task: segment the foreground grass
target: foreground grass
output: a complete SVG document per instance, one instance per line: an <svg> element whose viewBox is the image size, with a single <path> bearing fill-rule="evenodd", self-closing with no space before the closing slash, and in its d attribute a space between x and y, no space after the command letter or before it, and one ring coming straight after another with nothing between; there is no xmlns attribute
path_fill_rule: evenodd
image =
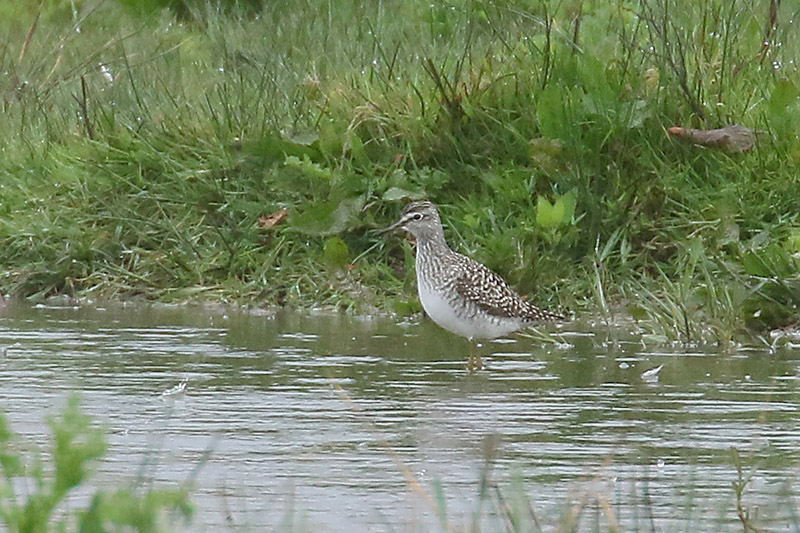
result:
<svg viewBox="0 0 800 533"><path fill-rule="evenodd" d="M437 524L428 526L433 531L485 531L508 532L533 531L639 531L679 525L694 530L715 530L731 523L723 518L733 508L744 532L762 531L769 525L800 528L790 480L781 491L782 499L760 513L746 493L762 462L769 458L775 461L775 451L764 450L744 456L732 449L732 470L736 473L729 500L719 499L719 516L695 508L696 488L687 480L686 494L676 495L676 506L668 516L652 500L647 471L643 480L628 480L630 486L625 488L605 472L611 462L577 485L562 505L543 510L536 505L536 495L529 496L520 478L501 484L494 479L494 468L498 453L496 437L487 437L483 444L485 462L476 485L476 494L466 515L449 512L441 481L435 481L430 488L419 483L410 471L405 470L409 492L420 497ZM48 417L47 424L51 431L51 448L31 458L29 446L13 432L4 414L0 412L0 523L7 532L32 533L53 531L91 533L114 531L135 531L143 533L191 530L194 511L187 486L172 489L154 488L141 474L128 486L93 488L92 469L107 454L106 436L80 408L77 396L72 396L58 417ZM303 512L291 506L275 531L310 531ZM237 526L233 516L229 516L229 531L262 530L263 526ZM86 505L75 504L79 492L91 494ZM414 530L426 530L421 516L412 520ZM387 528L403 528L402 524L387 524ZM393 453L386 443L388 453Z"/></svg>
<svg viewBox="0 0 800 533"><path fill-rule="evenodd" d="M188 499L187 489L157 489L137 485L95 490L85 508L70 508L67 501L73 494L91 483L90 474L94 462L106 453L106 439L103 431L93 426L90 419L79 408L77 397L71 397L61 416L49 418L48 423L52 433L52 447L47 454L50 460L45 464L40 458L29 460L4 415L0 413L0 518L4 532L35 533L51 531L76 531L97 533L126 530L144 532L166 531L167 521L174 526L190 517L193 509ZM168 513L181 517L181 520L165 520Z"/></svg>
<svg viewBox="0 0 800 533"><path fill-rule="evenodd" d="M543 305L642 318L652 331L688 341L711 338L724 342L797 321L800 298L800 142L800 78L796 61L800 54L796 7L775 2L653 0L589 2L418 1L247 3L246 12L196 3L181 11L127 8L128 2L51 2L29 8L0 0L0 98L4 128L0 133L0 289L32 299L61 294L101 297L134 297L174 301L209 299L257 305L335 305L364 312L378 308L406 312L419 310L413 291L412 249L399 238L380 238L370 230L393 221L404 199L427 197L441 204L451 244L491 266ZM736 122L760 131L753 151L733 154L683 144L665 135L669 125L713 128ZM268 215L287 210L285 223L272 226Z"/></svg>

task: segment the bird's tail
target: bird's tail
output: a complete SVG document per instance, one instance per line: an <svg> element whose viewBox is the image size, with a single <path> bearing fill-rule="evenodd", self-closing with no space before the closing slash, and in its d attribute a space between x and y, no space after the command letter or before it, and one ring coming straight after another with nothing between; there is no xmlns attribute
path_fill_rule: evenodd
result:
<svg viewBox="0 0 800 533"><path fill-rule="evenodd" d="M567 319L566 315L559 313L542 309L539 308L533 305L530 305L530 315L532 320L537 321L562 321Z"/></svg>

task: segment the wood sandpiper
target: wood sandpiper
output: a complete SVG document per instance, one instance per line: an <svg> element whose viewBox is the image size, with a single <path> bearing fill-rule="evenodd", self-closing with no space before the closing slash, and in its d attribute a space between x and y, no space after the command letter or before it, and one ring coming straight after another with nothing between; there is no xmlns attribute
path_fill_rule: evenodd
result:
<svg viewBox="0 0 800 533"><path fill-rule="evenodd" d="M480 356L473 356L475 339L495 339L544 321L565 319L562 315L540 309L522 299L501 276L475 260L454 251L447 245L441 221L437 207L428 200L409 203L404 209L399 220L384 231L389 231L400 228L412 234L416 239L416 272L419 298L426 313L439 326L457 335L467 338L470 343L470 357L468 365L470 373L483 366Z"/></svg>

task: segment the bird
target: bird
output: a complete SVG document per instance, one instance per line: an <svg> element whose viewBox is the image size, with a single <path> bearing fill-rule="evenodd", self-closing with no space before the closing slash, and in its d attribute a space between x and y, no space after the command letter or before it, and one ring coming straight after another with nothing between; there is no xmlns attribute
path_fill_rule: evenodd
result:
<svg viewBox="0 0 800 533"><path fill-rule="evenodd" d="M468 339L470 344L470 355L468 365L470 374L484 366L479 355L473 355L475 339L496 339L538 323L565 319L563 315L542 309L526 301L498 274L479 262L450 248L446 241L438 207L429 200L410 202L405 206L398 221L383 231L388 232L401 228L416 238L416 256L415 263L418 293L421 304L426 313L437 325L454 334Z"/></svg>

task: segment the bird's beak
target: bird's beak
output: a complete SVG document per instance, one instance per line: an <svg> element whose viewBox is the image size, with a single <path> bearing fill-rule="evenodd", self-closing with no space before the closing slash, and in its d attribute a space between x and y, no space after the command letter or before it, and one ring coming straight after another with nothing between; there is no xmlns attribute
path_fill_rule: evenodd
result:
<svg viewBox="0 0 800 533"><path fill-rule="evenodd" d="M376 230L377 233L382 234L388 233L397 229L401 226L401 225L403 221L402 219L387 228Z"/></svg>

